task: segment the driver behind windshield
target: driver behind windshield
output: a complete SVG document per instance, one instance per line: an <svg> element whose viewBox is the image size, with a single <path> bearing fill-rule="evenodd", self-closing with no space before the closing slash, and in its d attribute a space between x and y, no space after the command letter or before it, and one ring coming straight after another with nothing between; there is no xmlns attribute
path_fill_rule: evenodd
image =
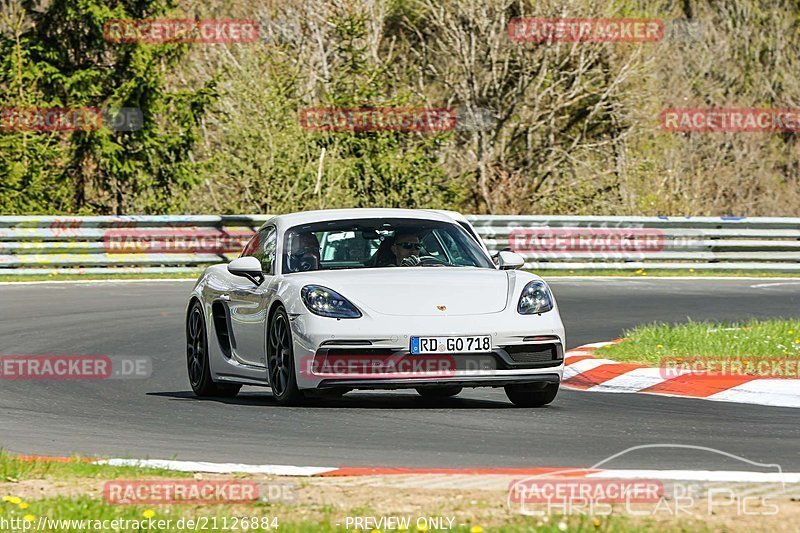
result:
<svg viewBox="0 0 800 533"><path fill-rule="evenodd" d="M395 266L416 266L420 265L421 261L419 256L422 245L417 234L410 232L403 232L401 231L395 234L393 243L390 248L395 260L394 262Z"/></svg>
<svg viewBox="0 0 800 533"><path fill-rule="evenodd" d="M318 270L320 265L320 246L319 241L315 234L311 232L296 234L291 235L291 242L288 257L288 270L292 272Z"/></svg>

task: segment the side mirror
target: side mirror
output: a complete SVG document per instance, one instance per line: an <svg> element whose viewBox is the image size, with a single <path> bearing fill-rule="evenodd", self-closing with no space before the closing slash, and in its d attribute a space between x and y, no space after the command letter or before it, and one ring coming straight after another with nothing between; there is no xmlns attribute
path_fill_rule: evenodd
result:
<svg viewBox="0 0 800 533"><path fill-rule="evenodd" d="M510 247L506 247L501 250L491 255L492 261L497 265L499 260L499 256L500 252L511 252L512 250Z"/></svg>
<svg viewBox="0 0 800 533"><path fill-rule="evenodd" d="M264 276L262 270L261 263L257 258L250 256L245 256L232 260L227 266L228 271L234 275L244 277L248 279L257 285L260 285L264 280Z"/></svg>
<svg viewBox="0 0 800 533"><path fill-rule="evenodd" d="M520 255L514 252L504 250L499 252L497 255L497 264L501 270L514 270L522 268L525 263L525 259Z"/></svg>

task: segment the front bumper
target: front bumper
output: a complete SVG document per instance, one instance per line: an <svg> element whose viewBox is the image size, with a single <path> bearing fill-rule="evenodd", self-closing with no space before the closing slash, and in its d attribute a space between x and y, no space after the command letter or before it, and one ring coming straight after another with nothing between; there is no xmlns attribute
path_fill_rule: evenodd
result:
<svg viewBox="0 0 800 533"><path fill-rule="evenodd" d="M564 329L557 311L534 316L505 313L471 316L417 317L363 317L359 319L331 319L309 314L291 316L298 387L302 389L342 387L368 389L390 389L448 385L467 387L499 387L511 384L547 382L558 383L563 374ZM480 354L432 355L409 355L411 336L426 336L490 335L492 342L492 351ZM317 364L332 351L342 358L348 356L363 357L370 361L394 361L397 365L389 368L382 362L365 372L363 365L354 372ZM519 359L518 354L509 355L508 347L548 345L553 347L553 357L547 360ZM536 337L547 340L534 341Z"/></svg>
<svg viewBox="0 0 800 533"><path fill-rule="evenodd" d="M466 388L475 387L502 387L507 385L537 383L560 383L562 371L545 374L535 374L525 375L519 374L512 376L483 376L470 378L466 377L434 378L397 379L387 378L361 379L324 379L318 383L317 388L322 389L346 387L356 389L380 389L389 390L393 389L416 388L447 386L457 386Z"/></svg>

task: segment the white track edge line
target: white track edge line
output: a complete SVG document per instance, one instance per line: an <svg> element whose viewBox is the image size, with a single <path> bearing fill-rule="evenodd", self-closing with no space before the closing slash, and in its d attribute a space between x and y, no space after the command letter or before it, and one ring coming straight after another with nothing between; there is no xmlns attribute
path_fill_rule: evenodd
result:
<svg viewBox="0 0 800 533"><path fill-rule="evenodd" d="M631 479L644 478L666 480L715 481L765 483L769 482L800 483L800 473L766 472L714 470L691 470L621 469L604 469L598 472L587 473L584 477L591 478L604 478ZM109 459L95 462L111 466L135 466L157 468L188 472L227 473L260 473L289 476L311 476L335 471L340 469L335 467L296 466L282 465L260 465L167 460L123 459ZM456 472L452 475L460 475Z"/></svg>
<svg viewBox="0 0 800 533"><path fill-rule="evenodd" d="M628 479L647 478L652 479L721 482L751 483L800 483L800 473L766 472L742 471L686 470L663 470L609 469L587 474L586 478L607 478Z"/></svg>
<svg viewBox="0 0 800 533"><path fill-rule="evenodd" d="M144 468L156 468L176 471L189 472L222 473L226 474L233 473L268 474L283 476L312 476L334 471L340 469L336 467L297 466L285 465L262 465L189 461L146 459L115 459L99 460L95 464L114 466L132 466Z"/></svg>

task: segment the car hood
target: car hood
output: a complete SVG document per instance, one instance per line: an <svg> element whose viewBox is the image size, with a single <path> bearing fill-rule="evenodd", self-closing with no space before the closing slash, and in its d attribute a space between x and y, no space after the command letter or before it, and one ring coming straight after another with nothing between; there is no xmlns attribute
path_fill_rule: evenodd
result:
<svg viewBox="0 0 800 533"><path fill-rule="evenodd" d="M485 314L501 312L505 309L508 297L509 280L506 272L490 269L454 267L389 267L377 269L363 269L309 272L295 275L304 277L303 284L318 284L337 291L356 305L381 314L400 316L430 316Z"/></svg>

